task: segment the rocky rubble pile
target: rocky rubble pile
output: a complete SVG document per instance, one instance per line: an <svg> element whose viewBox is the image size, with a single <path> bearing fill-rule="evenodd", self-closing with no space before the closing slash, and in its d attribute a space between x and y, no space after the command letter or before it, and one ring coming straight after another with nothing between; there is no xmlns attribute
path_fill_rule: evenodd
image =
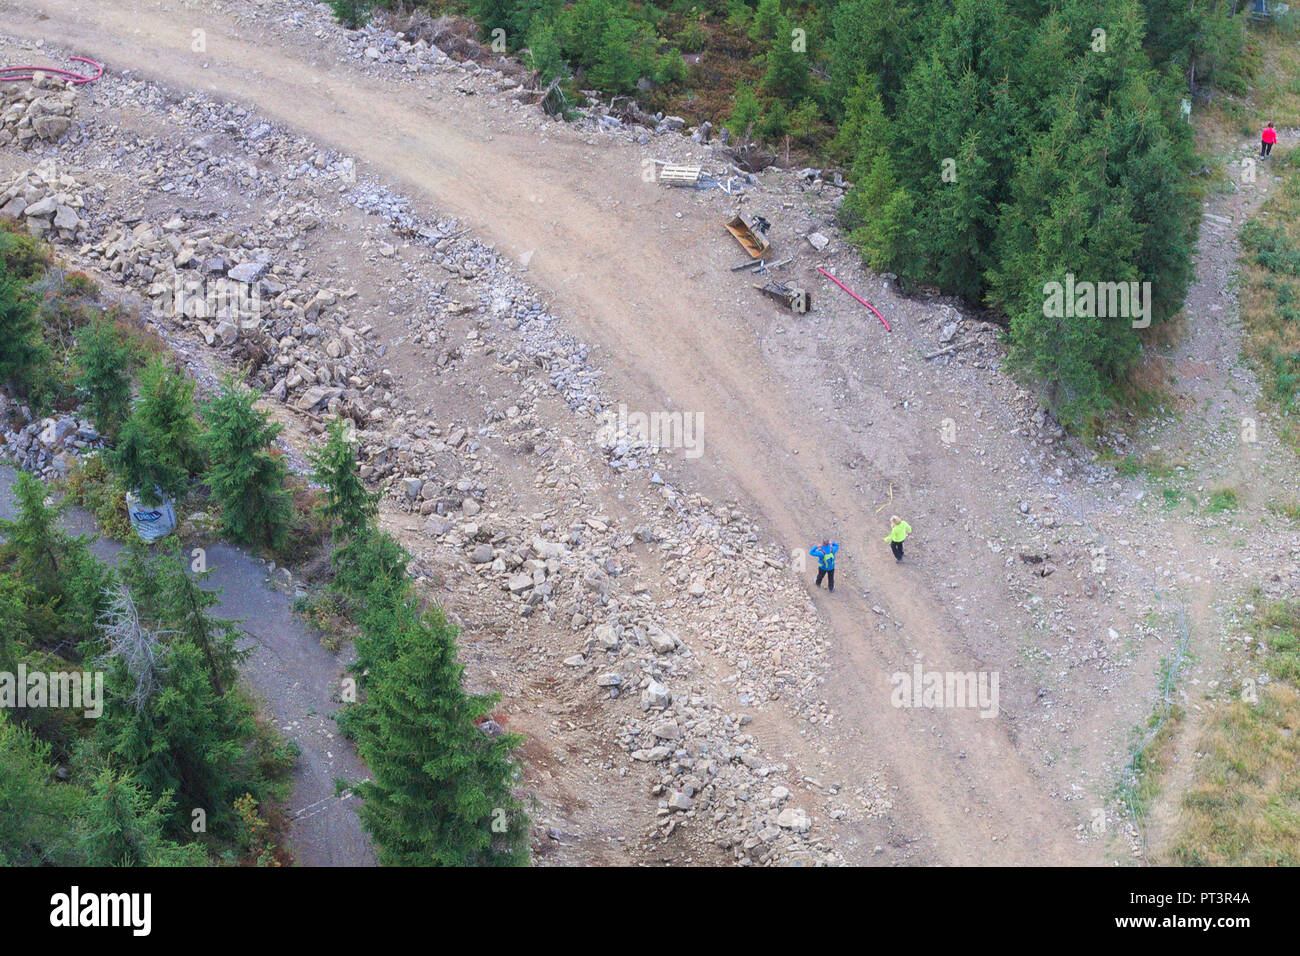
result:
<svg viewBox="0 0 1300 956"><path fill-rule="evenodd" d="M634 767L644 766L649 793L659 801L657 835L664 839L685 824L744 864L829 859L830 850L813 835L813 819L806 809L786 805L799 783L788 779L790 767L766 760L757 740L744 730L751 718L702 689L709 684L694 650L725 655L737 672L722 686L737 693L736 703L744 707L788 689L797 706L800 680L784 681L809 663L799 652L822 650L783 622L771 621L768 630L718 614L701 629L697 606L678 616L629 577L631 541L662 536L660 543L675 543L677 535L641 527L629 534L592 515L562 535L555 522L545 522L527 543L509 537L496 543L481 540L484 525L461 526L446 535L447 544L462 543L477 573L508 592L520 615L566 616L576 633L574 653L560 661L576 694L603 696L621 725L616 739ZM732 574L733 581L755 600L776 582L777 570L764 563L767 573ZM778 659L784 651L793 663L785 677L765 673L747 660L760 654Z"/></svg>
<svg viewBox="0 0 1300 956"><path fill-rule="evenodd" d="M85 205L80 184L70 175L60 171L53 161L46 161L18 176L0 189L0 215L23 222L31 233L51 241L81 242L89 229L80 212Z"/></svg>
<svg viewBox="0 0 1300 956"><path fill-rule="evenodd" d="M53 75L36 72L32 81L26 84L15 82L0 82L0 147L16 144L26 148L38 142L56 143L65 135L72 125L77 95L76 86Z"/></svg>
<svg viewBox="0 0 1300 956"><path fill-rule="evenodd" d="M269 396L303 411L344 415L364 424L376 416L379 396L385 392L384 375L372 373L366 360L368 325L353 328L346 302L356 294L351 289L323 288L301 281L302 273L280 265L264 237L237 233L225 226L193 223L176 214L162 223L144 220L115 227L86 251L104 271L126 285L136 287L153 302L155 319L194 329L209 346L228 348L248 365L255 381L267 388ZM270 213L267 226L297 234L315 227L320 219L303 205L293 205Z"/></svg>
<svg viewBox="0 0 1300 956"><path fill-rule="evenodd" d="M660 800L656 835L666 837L685 824L744 864L834 859L814 831L814 819L805 808L785 805L803 789L787 767L766 762L757 741L743 730L750 720L704 691L721 665L729 674L721 684L742 708L778 700L811 724L828 724L832 716L818 694L828 648L810 621L787 611L803 601L788 558L761 544L754 525L736 509L680 492L658 476L659 450L623 435L592 437L589 449L544 433L527 402L476 434L493 443L537 442L535 484L568 502L559 512L521 516L494 505L487 496L494 468L464 426L414 428L413 439L438 448L447 478L405 478L399 487L410 511L429 515L424 531L435 539L448 567L502 595L496 606L516 618L500 622L527 641L526 620L567 626L575 638L567 657L544 652L534 669L561 674L572 694L605 700L620 727L617 738L632 767L644 767L651 795ZM638 521L630 522L599 513L587 498L592 471L635 458L648 490L637 498ZM656 597L646 577L664 579L667 599ZM863 812L882 813L889 805L880 798ZM834 785L817 795L835 796Z"/></svg>
<svg viewBox="0 0 1300 956"><path fill-rule="evenodd" d="M429 310L411 327L416 345L435 350L437 366L446 367L469 351L502 351L501 364L514 369L529 367L544 369L551 387L561 394L572 410L595 415L603 406L597 386L602 373L589 363L588 348L568 333L509 262L495 250L466 235L455 220L427 222L412 214L406 201L371 183L350 192L349 199L359 208L386 220L393 232L415 245L430 248L435 262L472 291L475 301L463 302L448 293L449 282L421 282ZM463 344L446 345L447 318L467 313L479 315L478 329L471 329Z"/></svg>
<svg viewBox="0 0 1300 956"><path fill-rule="evenodd" d="M970 318L953 305L936 302L933 310L938 318L938 334L936 347L925 355L927 359L939 365L958 364L969 364L977 368L996 367L1006 351L1000 342L1004 329L993 323ZM928 319L930 309L920 314L922 323Z"/></svg>
<svg viewBox="0 0 1300 956"><path fill-rule="evenodd" d="M100 435L91 423L75 416L66 414L55 417L35 418L28 406L0 395L0 452L22 469L48 480L66 477L73 459L102 446Z"/></svg>
<svg viewBox="0 0 1300 956"><path fill-rule="evenodd" d="M608 415L578 415L580 442L555 433L537 413L536 402L546 391L559 391L574 408L601 407L593 376L584 381L585 351L550 323L524 287L508 293L512 277L499 263L479 276L485 314L499 317L461 346L461 354L496 348L497 369L511 372L519 390L509 407L486 414L482 422L429 423L413 411L360 433L364 478L390 477L389 494L402 509L426 519L422 530L437 547L433 560L500 597L475 604L481 627L498 610L501 627L527 641L526 621L567 627L575 636L567 656L545 652L533 670L558 669L578 695L594 694L607 701L620 725L618 739L633 767L644 765L651 792L661 803L657 834L665 837L690 820L692 828L745 863L829 859L805 810L781 806L800 782L777 783L789 768L766 764L756 741L742 730L749 716L732 712L697 689L711 684L696 653L702 652L731 673L724 685L742 708L778 700L811 724L828 724L832 716L819 694L828 647L811 624L814 615L788 611L806 602L787 556L762 544L753 523L734 508L680 492L661 477L664 451L636 434L597 426ZM501 445L511 446L535 465L534 485L560 508L526 517L494 497ZM601 513L590 493L601 486L601 470L641 476L646 490L629 495L641 517L631 522ZM525 361L522 339L536 355L572 359L561 376L543 360ZM655 572L666 581L667 600L656 597L643 576ZM779 792L775 802L757 791L765 788ZM884 812L878 794L869 812Z"/></svg>
<svg viewBox="0 0 1300 956"><path fill-rule="evenodd" d="M97 155L109 150L138 170L139 206L109 212L117 225L86 242L81 253L97 267L153 302L154 319L165 327L194 330L208 345L228 350L268 396L307 413L344 415L364 426L384 417L392 378L372 365L371 327L351 319L351 287L309 281L310 266L302 252L311 233L321 225L324 214L311 186L322 183L355 184L353 163L266 123L246 108L190 95L177 102L151 82L113 77L100 83L100 95L107 103L119 99L165 114L170 123L187 130L180 150L168 143L143 139L113 126L97 128ZM169 196L168 210L185 207L188 196L199 200L220 185L265 204L261 220L231 224L228 212L194 211L146 215L139 211L151 197Z"/></svg>

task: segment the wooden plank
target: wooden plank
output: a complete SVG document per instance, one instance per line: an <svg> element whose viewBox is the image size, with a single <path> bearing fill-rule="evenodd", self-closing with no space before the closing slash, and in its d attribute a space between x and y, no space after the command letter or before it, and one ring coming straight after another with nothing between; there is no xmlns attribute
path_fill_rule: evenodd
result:
<svg viewBox="0 0 1300 956"><path fill-rule="evenodd" d="M702 172L702 166L669 165L665 164L660 171L659 178L660 182L672 184L694 184L698 182Z"/></svg>

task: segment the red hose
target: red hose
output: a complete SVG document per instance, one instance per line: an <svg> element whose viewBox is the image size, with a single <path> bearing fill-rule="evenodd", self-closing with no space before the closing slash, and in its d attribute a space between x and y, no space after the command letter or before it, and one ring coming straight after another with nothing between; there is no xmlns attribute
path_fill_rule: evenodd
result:
<svg viewBox="0 0 1300 956"><path fill-rule="evenodd" d="M868 302L860 297L837 278L819 266L818 271L829 278L860 303L870 309L879 319L888 331L892 332L892 328L882 315Z"/></svg>
<svg viewBox="0 0 1300 956"><path fill-rule="evenodd" d="M90 64L97 71L92 75L86 75L67 70L52 67L40 66L22 66L0 67L0 81L31 81L37 71L58 76L76 84L83 84L93 82L102 77L104 70L103 65L86 57L72 56L70 60Z"/></svg>

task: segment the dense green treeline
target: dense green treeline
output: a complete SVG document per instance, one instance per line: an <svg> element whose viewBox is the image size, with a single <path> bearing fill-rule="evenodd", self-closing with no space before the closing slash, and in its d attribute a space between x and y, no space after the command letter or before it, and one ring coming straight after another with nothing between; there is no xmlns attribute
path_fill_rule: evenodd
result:
<svg viewBox="0 0 1300 956"><path fill-rule="evenodd" d="M0 382L12 396L41 410L67 410L82 402L109 445L73 470L68 489L130 544L114 570L94 558L88 540L63 533L46 487L25 472L15 484L19 515L0 529L0 865L191 865L209 862L277 864L285 860L267 816L284 797L295 751L256 722L253 706L239 687L238 625L210 614L218 596L199 587L174 536L148 546L127 529L123 516L125 491L218 512L224 536L280 556L333 546L330 594L357 625L359 697L346 694L342 724L371 768L372 779L362 784L362 820L386 864L510 864L527 862L528 821L513 794L517 737L479 729L497 699L464 693L454 629L436 609L423 607L407 572L408 555L373 524L377 495L366 490L357 471L355 446L337 419L313 462L313 478L324 491L299 496L306 483L291 477L273 444L280 430L256 404L257 394L230 379L209 402L195 403L194 382L120 311L100 305L93 282L60 273L44 245L0 221ZM100 675L104 694L96 706L21 705L15 696L20 674L72 674Z"/></svg>
<svg viewBox="0 0 1300 956"><path fill-rule="evenodd" d="M484 40L503 41L546 79L561 78L576 88L635 94L643 101L780 146L794 144L848 168L854 187L841 208L841 220L869 266L942 289L1007 317L1013 363L1035 383L1063 423L1086 433L1115 403L1140 352L1140 330L1178 311L1189 277L1196 212L1189 173L1199 166L1181 101L1208 84L1242 94L1256 66L1243 5L1227 0L736 0L422 0L431 11L467 13L479 22ZM1048 285L1069 280L1113 290L1124 282L1123 315L1047 314ZM726 90L726 109L711 108L718 87Z"/></svg>
<svg viewBox="0 0 1300 956"><path fill-rule="evenodd" d="M212 862L278 863L284 856L262 837L269 808L285 797L294 751L256 722L252 703L237 686L237 625L210 614L217 597L201 588L174 538L151 547L134 537L116 569L97 560L87 538L70 536L57 524L61 507L47 504L50 489L24 472L15 485L17 516L0 527L0 865L194 865ZM82 403L109 446L74 475L73 486L96 493L102 510L119 532L126 530L124 493L133 487L156 503L159 493L179 499L200 484L212 452L232 431L210 417L206 435L200 433L191 380L117 308L103 305L87 277L62 273L43 244L8 223L0 223L0 386L38 412L69 410ZM28 688L71 679L75 672L82 686L79 702L31 697ZM230 513L243 513L238 501L226 501Z"/></svg>
<svg viewBox="0 0 1300 956"><path fill-rule="evenodd" d="M89 539L70 536L57 527L58 508L46 503L48 489L24 472L15 486L19 512L14 520L0 522L0 740L0 865L199 865L214 861L275 863L273 848L255 845L253 836L266 808L285 797L294 751L255 721L252 702L235 686L237 626L209 614L216 596L199 588L176 541L153 548L134 541L115 570L105 566L89 551ZM51 691L62 675L80 674L80 698L55 700ZM45 698L35 697L36 675L51 689Z"/></svg>

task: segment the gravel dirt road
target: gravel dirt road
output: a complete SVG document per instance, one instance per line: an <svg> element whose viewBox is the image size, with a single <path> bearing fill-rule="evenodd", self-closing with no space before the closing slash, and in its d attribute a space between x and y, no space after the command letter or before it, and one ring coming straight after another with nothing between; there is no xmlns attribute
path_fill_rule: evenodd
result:
<svg viewBox="0 0 1300 956"><path fill-rule="evenodd" d="M1042 665L1045 632L1065 659L1065 635L1138 619L1152 589L1134 572L1135 606L1107 606L1088 583L1035 577L1033 586L1065 610L1046 619L1017 562L991 539L1041 502L1062 519L1127 549L1128 508L1143 498L1061 476L1063 441L1044 452L1011 408L1011 388L991 373L923 359L934 347L936 303L900 297L891 285L840 258L839 275L891 318L893 334L819 275L807 247L792 275L815 292L817 310L801 321L779 312L726 272L739 250L719 227L723 207L642 180L647 150L628 140L520 115L480 96L450 95L445 84L369 66L275 17L284 5L191 3L178 0L0 0L6 33L46 39L173 88L241 101L271 120L357 158L360 172L395 187L430 214L450 214L526 268L529 280L593 349L612 386L632 407L700 412L707 427L705 455L682 466L689 482L717 498L741 500L777 539L798 552L828 533L843 544L836 594L809 590L836 655L826 694L838 715L835 731L812 747L797 724L768 718L760 727L777 749L852 789L881 767L898 789L895 817L919 847L914 861L950 864L1101 864L1106 849L1079 836L1110 784L1128 732L1149 713L1162 644L1150 641L1132 651L1130 672L1098 683L1085 667ZM916 663L945 672L1002 671L1005 712L993 720L970 708L917 710L890 706L890 675ZM1201 536L1185 533L1144 541L1153 553L1117 557L1113 564L1132 572L1164 545L1182 568L1200 561ZM904 563L896 564L883 540L890 512L902 514L917 530ZM846 860L869 863L873 849L865 830L842 841ZM1042 706L1052 679L1069 720L1029 712ZM194 30L204 30L205 52L193 52ZM782 222L776 233L797 244L801 238ZM963 440L948 440L949 421ZM766 210L779 220L789 206Z"/></svg>

